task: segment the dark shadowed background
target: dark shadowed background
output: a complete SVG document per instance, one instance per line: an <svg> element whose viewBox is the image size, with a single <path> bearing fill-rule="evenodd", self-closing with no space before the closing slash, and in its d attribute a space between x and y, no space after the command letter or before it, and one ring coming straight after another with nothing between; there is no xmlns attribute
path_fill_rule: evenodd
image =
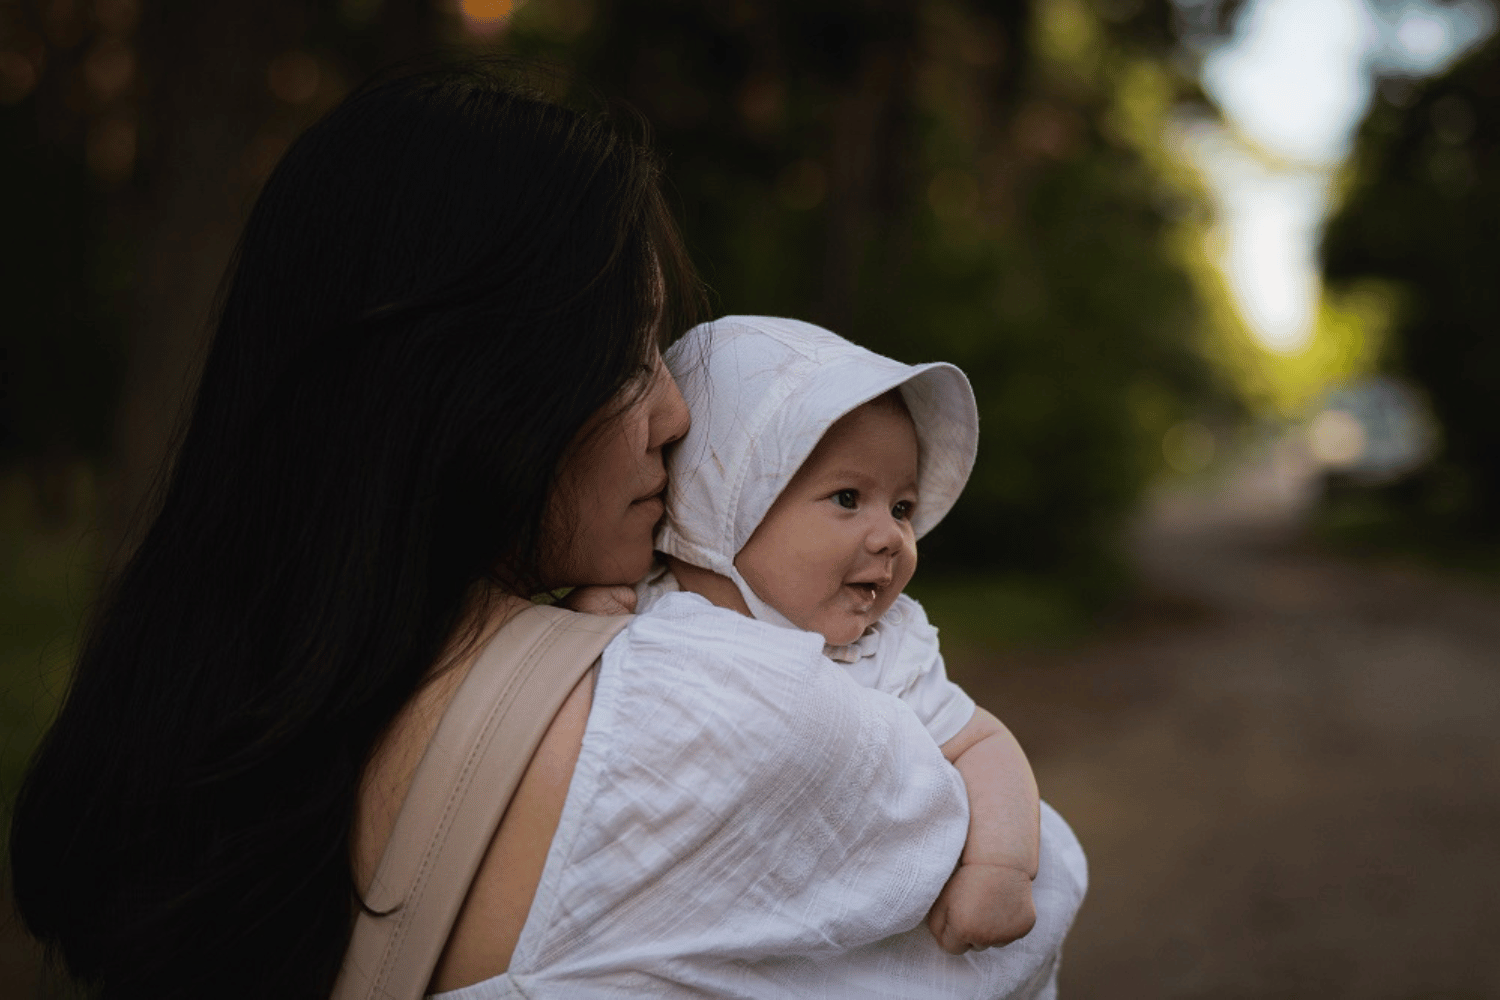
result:
<svg viewBox="0 0 1500 1000"><path fill-rule="evenodd" d="M108 567L130 548L192 384L217 284L255 192L290 139L369 74L398 60L484 51L547 61L549 86L588 88L639 110L664 158L668 189L717 311L805 317L906 361L951 360L970 373L982 412L981 460L963 500L927 544L914 588L942 629L952 672L1023 738L1047 796L1074 825L1093 862L1093 884L1063 965L1069 997L1500 997L1500 868L1493 850L1500 808L1500 336L1500 50L1483 0L698 0L281 0L0 0L0 803L10 801L27 755L65 689L73 638ZM1368 56L1353 143L1314 164L1275 150L1227 113L1205 68L1293 7L1325 9L1418 51L1421 19L1468 17L1478 28L1420 66ZM1314 177L1328 195L1314 315L1298 343L1269 343L1235 276L1233 199L1201 150L1223 147L1271 177ZM0 921L0 996L63 996L13 918Z"/></svg>

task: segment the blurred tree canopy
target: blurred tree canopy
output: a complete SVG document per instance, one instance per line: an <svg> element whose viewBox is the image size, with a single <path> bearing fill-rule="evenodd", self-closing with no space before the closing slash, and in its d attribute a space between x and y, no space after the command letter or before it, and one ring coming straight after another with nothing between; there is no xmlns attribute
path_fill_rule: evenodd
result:
<svg viewBox="0 0 1500 1000"><path fill-rule="evenodd" d="M923 553L946 567L1051 574L1094 593L1112 579L1117 531L1160 461L1163 432L1187 415L1234 405L1198 351L1205 319L1172 240L1199 195L1169 176L1160 131L1175 104L1200 99L1178 41L1223 30L1236 4L1138 0L530 0L491 36L467 34L453 4L433 0L202 0L190 6L159 0L0 0L0 139L5 145L0 211L17 223L6 249L25 264L3 279L6 460L40 450L48 427L80 453L112 453L123 507L134 505L162 454L199 351L210 297L254 190L290 137L376 66L445 42L545 59L569 68L581 84L640 109L652 125L689 243L721 311L798 315L906 360L951 359L971 374L982 407L981 459L966 496ZM66 357L67 392L39 389L46 358Z"/></svg>
<svg viewBox="0 0 1500 1000"><path fill-rule="evenodd" d="M805 317L906 361L945 359L962 365L974 382L981 410L980 460L964 498L923 552L947 568L1058 572L1086 588L1109 577L1117 529L1160 461L1162 432L1185 415L1225 399L1195 347L1201 318L1194 292L1170 246L1169 233L1188 193L1172 188L1152 158L1168 108L1196 91L1172 61L1178 28L1171 3L792 0L600 0L595 4L532 4L518 12L507 46L567 62L589 83L640 108L655 127L692 246L723 313L759 312Z"/></svg>
<svg viewBox="0 0 1500 1000"><path fill-rule="evenodd" d="M1410 378L1425 390L1442 428L1443 448L1438 460L1421 475L1384 491L1411 517L1493 537L1500 534L1500 348L1500 115L1500 38L1495 38L1441 76L1422 83L1399 78L1387 79L1358 136L1354 181L1345 202L1328 225L1322 251L1328 280L1347 286L1374 279L1390 283L1399 305L1382 365L1388 370Z"/></svg>
<svg viewBox="0 0 1500 1000"><path fill-rule="evenodd" d="M0 313L0 464L24 463L41 491L55 494L62 466L78 454L99 458L108 450L107 430L117 397L119 343L112 335L118 319L108 314L105 274L98 258L102 248L93 229L101 207L81 164L40 148L35 118L12 106L0 108L0 204Z"/></svg>
<svg viewBox="0 0 1500 1000"><path fill-rule="evenodd" d="M66 502L65 491L53 486L79 458L103 459L110 478L106 517L110 535L126 540L168 449L203 350L210 305L254 194L288 142L369 71L437 47L454 18L433 0L195 0L0 0L0 219L5 220L0 272L0 462L28 467L45 510Z"/></svg>

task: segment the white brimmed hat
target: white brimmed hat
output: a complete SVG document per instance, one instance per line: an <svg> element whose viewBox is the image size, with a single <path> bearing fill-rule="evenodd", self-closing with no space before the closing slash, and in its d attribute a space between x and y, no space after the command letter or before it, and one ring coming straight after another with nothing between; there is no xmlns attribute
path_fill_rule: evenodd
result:
<svg viewBox="0 0 1500 1000"><path fill-rule="evenodd" d="M919 444L918 503L912 522L917 538L929 532L952 508L972 471L977 448L978 418L974 395L966 376L953 365L939 362L911 366L880 356L820 327L800 321L773 317L731 316L694 327L667 352L666 360L691 409L692 427L671 453L666 522L657 540L657 548L684 561L737 579L732 561L830 426L849 412L893 389L899 389L913 420Z"/></svg>

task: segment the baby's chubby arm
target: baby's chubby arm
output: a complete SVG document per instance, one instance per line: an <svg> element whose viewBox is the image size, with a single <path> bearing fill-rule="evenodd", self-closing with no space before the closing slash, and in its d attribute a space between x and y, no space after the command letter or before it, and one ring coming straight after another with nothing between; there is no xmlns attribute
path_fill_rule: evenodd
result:
<svg viewBox="0 0 1500 1000"><path fill-rule="evenodd" d="M978 708L961 731L941 746L944 754L962 774L970 802L970 822L967 841L958 867L943 889L929 915L928 925L942 949L954 955L1007 943L1028 934L1037 919L1030 889L1037 873L1040 832L1039 793L1028 760L1012 734L994 715Z"/></svg>

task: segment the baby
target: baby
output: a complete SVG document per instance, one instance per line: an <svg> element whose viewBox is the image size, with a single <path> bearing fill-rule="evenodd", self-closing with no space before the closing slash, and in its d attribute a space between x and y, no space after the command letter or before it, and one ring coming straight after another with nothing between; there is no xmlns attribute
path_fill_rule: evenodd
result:
<svg viewBox="0 0 1500 1000"><path fill-rule="evenodd" d="M1036 786L1026 758L1008 730L946 677L935 631L916 602L901 593L916 568L916 541L946 515L968 479L977 445L977 413L970 385L958 368L944 364L909 366L884 358L809 323L762 317L730 317L694 328L668 352L667 361L693 413L691 431L672 454L666 520L657 541L665 563L636 589L636 610L644 613L666 593L682 589L757 619L822 634L826 654L857 682L900 698L913 710L965 781L970 807L969 835L958 866L932 908L927 924L943 949L955 955L1024 937L1036 921L1031 889L1038 867L1039 807ZM583 610L611 611L580 595L572 604Z"/></svg>

